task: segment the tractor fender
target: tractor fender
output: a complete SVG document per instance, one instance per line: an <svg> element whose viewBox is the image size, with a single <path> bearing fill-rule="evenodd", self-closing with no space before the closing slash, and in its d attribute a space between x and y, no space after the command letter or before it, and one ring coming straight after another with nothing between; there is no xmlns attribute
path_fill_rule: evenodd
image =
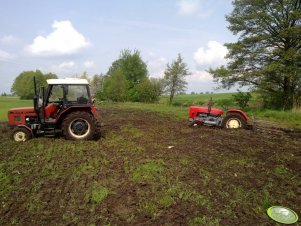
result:
<svg viewBox="0 0 301 226"><path fill-rule="evenodd" d="M240 110L236 109L229 109L226 114L226 115L230 113L237 113L243 116L244 118L247 122L250 121L250 120L246 113Z"/></svg>
<svg viewBox="0 0 301 226"><path fill-rule="evenodd" d="M33 132L33 130L29 127L26 125L20 124L16 126L13 128L17 127L21 127L25 128L30 131L32 135L34 135Z"/></svg>
<svg viewBox="0 0 301 226"><path fill-rule="evenodd" d="M93 114L91 110L91 106L73 106L66 109L62 109L64 110L62 111L58 114L57 121L58 122L62 121L65 117L67 115L71 113L72 112L78 111L82 111L89 112L91 114Z"/></svg>

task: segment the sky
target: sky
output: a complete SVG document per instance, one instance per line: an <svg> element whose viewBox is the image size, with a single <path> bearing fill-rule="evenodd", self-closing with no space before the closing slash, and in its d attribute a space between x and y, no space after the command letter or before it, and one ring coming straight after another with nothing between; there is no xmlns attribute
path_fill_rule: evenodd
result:
<svg viewBox="0 0 301 226"><path fill-rule="evenodd" d="M122 49L139 50L144 61L148 66L149 77L162 78L167 64L176 59L178 54L181 54L191 73L186 79L188 83L187 93L196 92L216 92L217 84L213 82L212 77L207 71L210 67L215 68L226 63L225 58L227 50L223 43L235 42L237 38L227 29L228 23L224 17L232 11L232 0L154 0L150 1L136 0L53 0L49 1L31 0L22 1L16 0L1 0L0 8L0 93L9 93L14 80L22 71L35 70L40 70L44 73L55 73L60 78L81 76L85 71L91 77L95 74L106 73L113 61L117 60Z"/></svg>

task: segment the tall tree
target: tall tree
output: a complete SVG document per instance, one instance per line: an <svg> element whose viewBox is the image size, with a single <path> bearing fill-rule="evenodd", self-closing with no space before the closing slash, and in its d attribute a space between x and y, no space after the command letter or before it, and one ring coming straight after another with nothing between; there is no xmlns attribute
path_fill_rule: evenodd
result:
<svg viewBox="0 0 301 226"><path fill-rule="evenodd" d="M38 70L35 71L25 71L16 77L12 86L11 91L14 94L20 96L21 99L29 99L33 98L34 94L34 90L33 77L37 78L36 79L37 87L38 89L41 85L42 86L46 87L47 85L46 79L58 78L57 77L56 75L51 73L45 74Z"/></svg>
<svg viewBox="0 0 301 226"><path fill-rule="evenodd" d="M175 60L170 64L168 63L166 69L164 73L164 80L165 92L169 94L169 104L173 104L172 103L174 97L177 93L185 91L187 84L186 80L185 82L185 77L190 74L189 70L186 63L183 60L183 59L179 53L178 56L176 60Z"/></svg>
<svg viewBox="0 0 301 226"><path fill-rule="evenodd" d="M125 75L126 80L130 81L129 82L129 88L131 88L147 77L148 73L146 64L142 59L140 52L137 50L132 51L128 49L126 49L121 51L119 58L113 62L107 73L107 75L111 75L114 71L119 70Z"/></svg>
<svg viewBox="0 0 301 226"><path fill-rule="evenodd" d="M107 77L104 82L104 87L103 94L106 99L109 99L115 101L122 101L126 100L126 93L127 81L124 74L123 75L123 71L119 70L114 70L111 75L112 76Z"/></svg>
<svg viewBox="0 0 301 226"><path fill-rule="evenodd" d="M95 95L99 92L102 92L103 90L103 88L105 77L103 74L98 74L100 75L95 74L92 78L90 82L91 94L93 96L97 96Z"/></svg>
<svg viewBox="0 0 301 226"><path fill-rule="evenodd" d="M224 88L229 88L237 83L242 86L248 85L260 91L271 106L287 110L292 109L294 105L300 104L301 94L301 0L232 0L234 8L230 15L226 16L226 20L230 23L229 30L239 37L237 42L225 44L229 51L227 56L228 60L227 66L209 70L217 82Z"/></svg>

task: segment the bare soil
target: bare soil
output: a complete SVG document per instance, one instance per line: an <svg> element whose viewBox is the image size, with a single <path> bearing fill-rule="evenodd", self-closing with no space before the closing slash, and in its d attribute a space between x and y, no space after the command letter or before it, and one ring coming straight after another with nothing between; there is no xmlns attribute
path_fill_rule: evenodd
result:
<svg viewBox="0 0 301 226"><path fill-rule="evenodd" d="M210 127L196 128L188 128L187 122L173 117L149 111L133 110L108 107L102 107L102 138L97 141L72 142L61 138L37 137L20 145L10 140L7 129L1 127L0 136L2 143L0 153L0 225L173 225L276 225L266 214L266 208L272 205L281 205L289 207L301 215L301 140L299 131L290 132L259 122L255 130L224 130ZM93 193L99 184L109 190L109 194L100 201L95 201Z"/></svg>

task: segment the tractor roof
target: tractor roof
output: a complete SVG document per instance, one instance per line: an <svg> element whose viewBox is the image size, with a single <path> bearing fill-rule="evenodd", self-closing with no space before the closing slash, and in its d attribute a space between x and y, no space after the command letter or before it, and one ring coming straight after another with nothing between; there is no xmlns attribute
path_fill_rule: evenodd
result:
<svg viewBox="0 0 301 226"><path fill-rule="evenodd" d="M47 82L49 85L67 84L78 85L85 85L89 84L87 80L86 79L72 78L65 78L63 79L48 79Z"/></svg>

